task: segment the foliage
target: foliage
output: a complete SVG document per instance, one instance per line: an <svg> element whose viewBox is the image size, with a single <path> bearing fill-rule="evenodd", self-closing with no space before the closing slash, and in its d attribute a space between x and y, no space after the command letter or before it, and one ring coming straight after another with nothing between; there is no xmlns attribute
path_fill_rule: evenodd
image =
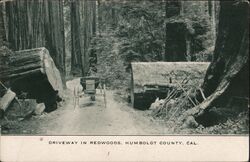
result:
<svg viewBox="0 0 250 162"><path fill-rule="evenodd" d="M122 3L112 2L103 4L100 10L104 16L101 26L103 25L102 29L111 31L116 33L114 34L122 40L120 54L126 63L128 64L133 61L159 61L163 60L165 52L166 28L166 23L173 22L180 22L185 24L186 31L188 38L191 42L191 50L188 54L192 55L192 61L208 61L211 57L212 51L214 44L213 28L211 24L211 20L207 11L206 10L206 2L182 2L183 8L183 13L177 16L166 18L166 3L162 1L126 1ZM115 15L116 19L112 18L113 16L111 10ZM187 56L187 60L191 60L191 56ZM112 22L116 20L116 23Z"/></svg>
<svg viewBox="0 0 250 162"><path fill-rule="evenodd" d="M164 21L164 8L163 2L158 2L142 1L144 2L134 3L130 2L120 6L120 16L118 24L116 31L117 36L123 39L121 47L121 54L124 59L128 63L132 61L153 61L162 60L162 55L164 51L165 42Z"/></svg>
<svg viewBox="0 0 250 162"><path fill-rule="evenodd" d="M210 18L208 14L205 10L206 6L201 2L183 2L184 13L167 19L166 16L166 3L163 1L150 1L146 0L144 1L126 1L122 2L106 1L100 1L98 8L98 36L93 39L92 47L88 51L95 51L97 58L97 74L107 79L108 84L116 82L123 82L123 80L129 76L124 70L130 68L130 62L135 61L144 61L148 62L153 61L162 61L165 55L166 23L171 22L180 22L185 24L186 31L188 38L192 41L190 55L196 56L194 61L205 61L209 60L211 55L213 52L213 42ZM187 60L192 60L188 58L192 56L187 56ZM91 56L90 61L95 58ZM120 84L122 83L115 83L115 86ZM118 50L114 50L115 47Z"/></svg>
<svg viewBox="0 0 250 162"><path fill-rule="evenodd" d="M97 73L94 75L98 75L105 79L107 83L113 87L127 87L129 75L126 71L131 61L152 61L161 60L161 56L164 50L164 40L165 42L164 33L164 6L159 4L163 2L141 1L130 1L122 3L118 2L115 3L111 1L102 1L98 8L99 16L98 18L99 22L98 26L99 30L99 35L93 39L94 43L89 50L94 51L97 55ZM114 18L114 12L116 18Z"/></svg>
<svg viewBox="0 0 250 162"><path fill-rule="evenodd" d="M180 23L180 22L185 24L187 36L187 39L189 39L191 43L190 51L189 51L187 58L188 61L192 60L193 61L208 61L211 57L212 53L211 49L214 50L215 38L214 34L215 30L215 26L212 26L212 20L208 13L207 9L206 2L199 1L195 2L189 2L191 1L187 2L182 2L183 10L181 15L173 17L166 19L166 22L172 22L172 23L176 22Z"/></svg>
<svg viewBox="0 0 250 162"><path fill-rule="evenodd" d="M95 37L94 40L95 44L96 45L92 44L90 50L96 50L94 51L98 54L97 57L97 63L95 69L92 68L92 75L96 75L100 77L105 80L107 86L109 87L116 88L120 88L127 87L128 78L129 74L125 71L124 61L120 58L119 51L119 47L120 45L118 39L111 35L107 35L109 36Z"/></svg>
<svg viewBox="0 0 250 162"><path fill-rule="evenodd" d="M206 3L205 1L201 1L197 2L184 2L184 6L187 13L184 18L188 28L193 28L190 30L195 31L191 33L192 46L191 49L192 54L196 56L195 57L196 61L209 61L213 52L214 47L215 43L215 38L213 34L215 31L215 26L212 26L212 20L208 13L209 12L205 9L207 8Z"/></svg>

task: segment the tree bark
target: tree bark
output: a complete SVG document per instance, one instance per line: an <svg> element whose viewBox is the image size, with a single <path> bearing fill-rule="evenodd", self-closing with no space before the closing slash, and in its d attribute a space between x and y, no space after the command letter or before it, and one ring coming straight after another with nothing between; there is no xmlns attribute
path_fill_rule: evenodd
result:
<svg viewBox="0 0 250 162"><path fill-rule="evenodd" d="M53 60L50 56L48 51L44 48L38 48L36 49L24 50L15 52L14 54L4 55L0 55L0 80L4 82L8 81L11 88L18 96L24 94L22 93L27 93L27 98L36 99L38 103L43 102L46 104L46 111L54 110L57 101L59 101L58 98L63 96L63 86L59 71L56 67Z"/></svg>
<svg viewBox="0 0 250 162"><path fill-rule="evenodd" d="M65 57L64 34L63 11L63 0L52 0L54 1L46 0L14 0L6 3L6 13L8 33L8 41L10 44L10 48L17 51L20 50L35 48L40 47L46 47L51 55L57 67L60 71L62 76L66 75L65 74Z"/></svg>
<svg viewBox="0 0 250 162"><path fill-rule="evenodd" d="M182 22L167 22L166 25L166 31L165 50L165 57L162 57L167 61L171 62L180 61L186 61L186 54L187 50L186 43L186 27L184 23ZM173 17L177 17L181 15L184 12L181 6L183 3L180 2L182 1L166 1L166 19Z"/></svg>
<svg viewBox="0 0 250 162"><path fill-rule="evenodd" d="M219 21L218 36L214 53L214 59L208 69L205 78L202 88L207 99L205 100L199 105L189 110L186 115L192 115L196 117L203 115L213 106L226 107L230 100L236 96L242 98L249 99L249 38L248 19L249 3L246 1L220 1L220 6L221 4ZM247 108L245 106L245 111Z"/></svg>
<svg viewBox="0 0 250 162"><path fill-rule="evenodd" d="M87 1L77 0L71 3L71 15L72 21L71 19L72 39L72 69L76 68L80 68L82 73L82 76L86 76L88 74L89 70L89 52L88 50L90 46L92 36L93 36L96 31L95 24L95 14L96 10L95 8L96 2L94 1Z"/></svg>
<svg viewBox="0 0 250 162"><path fill-rule="evenodd" d="M216 20L216 2L214 1L208 1L208 12L210 17L211 23L212 36L212 40L214 40L213 45L215 45L216 35L216 27L217 29Z"/></svg>
<svg viewBox="0 0 250 162"><path fill-rule="evenodd" d="M70 74L71 72L71 57L72 59L71 53L72 49L71 36L71 25L70 8L71 10L70 6L70 2L64 0L64 5L63 9L64 13L64 29L65 45L65 75L67 76L65 76L67 79Z"/></svg>
<svg viewBox="0 0 250 162"><path fill-rule="evenodd" d="M3 11L4 13L3 8L3 3L0 3L0 47L4 45L4 41L6 41L5 29L4 24L4 20Z"/></svg>
<svg viewBox="0 0 250 162"><path fill-rule="evenodd" d="M53 89L54 91L58 91L61 93L63 88L62 87L62 81L59 72L55 66L53 59L51 58L47 49L43 48L38 48L36 49L24 50L16 52L12 55L4 56L0 55L0 80L5 81L9 81L15 83L16 81L25 77L32 77L33 74L35 78L41 75L45 75L47 80ZM37 83L41 80L38 80Z"/></svg>

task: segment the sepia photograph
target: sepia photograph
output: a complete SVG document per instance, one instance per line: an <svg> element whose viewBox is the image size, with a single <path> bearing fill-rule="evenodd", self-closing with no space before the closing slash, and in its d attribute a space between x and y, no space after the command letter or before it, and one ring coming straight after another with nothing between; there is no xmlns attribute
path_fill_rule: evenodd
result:
<svg viewBox="0 0 250 162"><path fill-rule="evenodd" d="M249 161L249 2L244 0L213 1L209 0L45 0L0 0L0 161L7 162L83 161L125 161L143 162L148 161Z"/></svg>
<svg viewBox="0 0 250 162"><path fill-rule="evenodd" d="M0 0L0 102L1 136L35 136L40 135L57 136L82 136L86 135L97 136L121 136L198 135L249 135L249 2L245 0L217 1L143 0Z"/></svg>

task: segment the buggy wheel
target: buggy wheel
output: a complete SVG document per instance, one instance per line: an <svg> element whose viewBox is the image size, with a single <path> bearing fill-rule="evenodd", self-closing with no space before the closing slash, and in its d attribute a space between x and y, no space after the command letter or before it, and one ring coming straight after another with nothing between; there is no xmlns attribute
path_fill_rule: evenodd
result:
<svg viewBox="0 0 250 162"><path fill-rule="evenodd" d="M95 101L95 95L91 95L91 97L90 97L92 101Z"/></svg>

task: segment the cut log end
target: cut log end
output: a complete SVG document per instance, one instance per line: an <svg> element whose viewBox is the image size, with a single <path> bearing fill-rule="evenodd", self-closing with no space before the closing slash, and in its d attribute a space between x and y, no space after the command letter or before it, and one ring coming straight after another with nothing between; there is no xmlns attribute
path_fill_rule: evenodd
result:
<svg viewBox="0 0 250 162"><path fill-rule="evenodd" d="M5 94L0 100L0 117L2 118L4 115L4 113L7 109L13 100L15 99L16 95L14 92L9 89L8 89Z"/></svg>
<svg viewBox="0 0 250 162"><path fill-rule="evenodd" d="M47 49L43 47L41 48L29 49L25 50L17 51L11 55L5 56L7 57L6 62L0 62L0 80L7 81L10 83L11 88L18 96L23 93L27 93L29 95L25 96L30 99L36 99L39 103L43 102L46 103L46 110L50 111L56 102L58 94L61 98L63 95L63 85L60 73L56 66ZM2 56L0 54L0 60L2 60Z"/></svg>

